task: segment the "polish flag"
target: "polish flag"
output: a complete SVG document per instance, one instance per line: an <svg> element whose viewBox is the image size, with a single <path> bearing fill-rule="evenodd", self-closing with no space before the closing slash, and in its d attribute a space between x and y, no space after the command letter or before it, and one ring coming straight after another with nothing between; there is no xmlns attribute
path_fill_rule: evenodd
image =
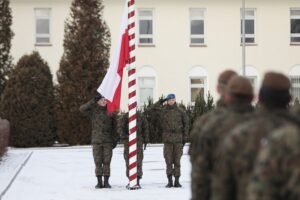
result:
<svg viewBox="0 0 300 200"><path fill-rule="evenodd" d="M119 110L120 106L121 92L122 84L123 70L128 62L130 57L129 52L129 45L128 22L128 8L129 7L125 6L125 10L123 15L120 33L118 41L117 47L113 55L112 60L109 67L107 72L102 82L97 91L107 99L107 108L109 113Z"/></svg>

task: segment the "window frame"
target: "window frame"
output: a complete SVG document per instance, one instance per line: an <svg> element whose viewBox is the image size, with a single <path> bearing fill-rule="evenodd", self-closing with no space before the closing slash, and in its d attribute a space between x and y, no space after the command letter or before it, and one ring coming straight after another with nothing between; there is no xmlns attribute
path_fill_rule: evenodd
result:
<svg viewBox="0 0 300 200"><path fill-rule="evenodd" d="M189 35L189 44L192 46L203 46L207 45L206 40L206 8L189 8L189 30L190 28ZM203 34L192 34L191 29L192 24L192 20L203 20L203 27L204 29ZM198 10L202 12L203 12L203 16L195 17L192 16L192 11L194 10ZM204 40L203 43L192 43L191 39L202 39Z"/></svg>
<svg viewBox="0 0 300 200"><path fill-rule="evenodd" d="M253 45L257 44L257 17L256 19L257 13L257 9L255 8L246 8L245 11L246 12L248 11L252 11L254 12L254 16L249 17L248 15L248 18L245 12L245 23L245 25L247 20L253 20L254 22L254 34L247 34L246 31L246 24L245 27L245 44L248 45ZM242 45L242 9L240 9L240 42ZM255 40L252 42L247 42L246 39L248 38L252 38Z"/></svg>
<svg viewBox="0 0 300 200"><path fill-rule="evenodd" d="M153 102L155 98L156 82L156 77L154 76L139 76L141 77L137 77L138 83L138 99L137 97L138 101L137 100L138 104L138 107L142 107L145 105L141 103L144 103L142 102L141 101L141 89L146 89L150 88L153 89ZM153 84L154 84L152 88L150 87L141 87L141 79L146 79L144 78L149 79L153 79Z"/></svg>
<svg viewBox="0 0 300 200"><path fill-rule="evenodd" d="M190 76L189 79L189 98L191 105L195 105L195 101L192 101L192 88L203 88L204 90L204 100L206 95L207 95L207 76ZM203 82L205 83L201 84L193 84L191 83L192 79L203 79Z"/></svg>
<svg viewBox="0 0 300 200"><path fill-rule="evenodd" d="M138 45L141 46L154 46L155 44L155 39L154 35L155 31L155 21L154 17L155 9L153 8L139 8L138 11L138 19L137 23L138 37ZM152 34L140 34L140 20L152 20ZM151 11L152 13L152 17L139 16L141 11ZM140 39L152 39L152 43L142 43L141 44Z"/></svg>
<svg viewBox="0 0 300 200"><path fill-rule="evenodd" d="M299 98L297 97L294 96L292 92L292 89L295 88L299 88L300 90L300 75L290 75L289 77L291 84L291 90L292 100L295 101L295 98L298 98L298 100L300 100L300 95L299 93ZM299 81L299 83L294 83L293 84L292 79L298 79ZM297 85L294 87L292 86Z"/></svg>
<svg viewBox="0 0 300 200"><path fill-rule="evenodd" d="M296 10L300 12L300 8L299 7L297 8L290 8L290 24L289 22L290 26L290 32L289 30L290 34L290 44L295 44L299 45L300 43L300 42L292 42L292 39L293 37L300 38L300 33L291 33L291 20L294 19L299 19L300 21L300 14L295 16L293 16L291 12L294 10Z"/></svg>
<svg viewBox="0 0 300 200"><path fill-rule="evenodd" d="M44 46L51 45L52 41L51 32L51 25L52 9L48 7L43 7L45 8L34 8L35 25L35 39L34 37L35 45L38 46ZM40 19L48 19L49 21L49 34L41 34L37 33L37 20ZM49 11L49 16L38 16L36 12L40 10L45 10ZM49 38L49 42L37 42L38 37L39 38Z"/></svg>

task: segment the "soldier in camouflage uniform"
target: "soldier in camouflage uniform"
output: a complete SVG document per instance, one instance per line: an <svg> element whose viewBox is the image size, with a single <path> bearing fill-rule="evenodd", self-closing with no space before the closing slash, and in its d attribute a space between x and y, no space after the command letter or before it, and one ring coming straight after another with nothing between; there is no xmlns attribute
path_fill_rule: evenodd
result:
<svg viewBox="0 0 300 200"><path fill-rule="evenodd" d="M143 176L142 165L144 155L143 154L143 146L144 144L144 149L146 149L146 146L149 141L149 130L148 123L146 119L142 114L141 112L137 112L137 186L140 187L140 180ZM129 179L129 138L128 117L128 113L127 113L120 117L120 119L118 125L118 133L119 131L121 141L124 145L124 157L126 164L126 175Z"/></svg>
<svg viewBox="0 0 300 200"><path fill-rule="evenodd" d="M180 162L183 152L183 147L185 143L188 139L188 134L189 128L188 121L186 113L177 106L175 96L174 94L169 94L166 99L162 99L154 104L154 109L159 109L160 113L162 134L162 140L164 144L164 156L166 164L166 172L168 179L168 183L165 187L181 187L179 180L181 174L180 169L181 165ZM173 185L173 183L172 176L175 176L175 181ZM167 104L163 106L163 102L167 101Z"/></svg>
<svg viewBox="0 0 300 200"><path fill-rule="evenodd" d="M224 101L228 107L220 109L219 114L210 119L204 126L200 124L195 123L191 134L197 134L198 136L196 141L194 141L194 145L193 154L195 157L192 168L192 200L209 200L211 195L211 174L213 171L215 161L219 159L216 153L220 142L230 131L233 128L237 125L249 119L254 108L252 107L251 102L253 98L253 89L248 79L240 76L235 76L230 79L224 99Z"/></svg>
<svg viewBox="0 0 300 200"><path fill-rule="evenodd" d="M226 70L220 74L218 78L218 81L217 90L220 96L220 98L217 102L217 108L214 110L203 115L193 123L199 124L198 125L198 130L200 127L204 127L205 124L212 118L214 118L214 116L218 116L221 110L226 107L226 105L224 101L224 98L226 90L225 90L227 85L229 81L232 77L237 75L237 73L231 70ZM191 162L192 164L194 159L193 153L194 151L194 145L193 141L196 141L198 136L196 133L198 132L192 132L190 138L191 138L191 142L188 153L189 153ZM200 130L197 131L200 132Z"/></svg>
<svg viewBox="0 0 300 200"><path fill-rule="evenodd" d="M215 166L215 170L213 174L212 193L212 200L246 200L246 190L249 178L252 172L254 164L262 138L266 137L272 131L286 124L291 124L295 123L295 119L290 114L287 109L289 103L291 99L289 91L290 89L290 82L288 78L282 74L271 72L265 74L259 94L259 108L256 113L252 116L252 119L236 127L224 140L219 150L220 159L218 161Z"/></svg>
<svg viewBox="0 0 300 200"><path fill-rule="evenodd" d="M300 164L300 135L299 122L298 126L287 125L271 133L268 138L261 139L260 149L250 181L247 190L247 196L246 200L300 200L300 172L299 168Z"/></svg>
<svg viewBox="0 0 300 200"><path fill-rule="evenodd" d="M112 157L112 151L116 146L119 138L118 134L116 130L116 113L111 114L107 112L107 103L105 98L101 95L97 95L96 97L80 107L80 111L91 119L92 123L92 137L93 155L96 168L95 171L98 183L95 187L98 188L111 188L109 183L110 171L110 165ZM104 176L104 185L102 180L102 176Z"/></svg>

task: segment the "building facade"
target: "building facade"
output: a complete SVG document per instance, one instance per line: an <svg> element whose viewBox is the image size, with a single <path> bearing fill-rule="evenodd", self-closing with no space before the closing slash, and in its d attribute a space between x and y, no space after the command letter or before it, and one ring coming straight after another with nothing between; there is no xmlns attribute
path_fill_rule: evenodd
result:
<svg viewBox="0 0 300 200"><path fill-rule="evenodd" d="M136 0L137 26L137 87L138 102L140 106L150 97L156 100L163 94L173 93L177 94L177 100L186 103L190 103L194 101L197 93L201 92L206 95L210 92L216 100L217 94L215 89L219 73L225 69L232 69L242 73L241 16L241 0ZM257 92L264 73L271 70L282 72L290 77L293 85L292 94L300 100L300 0L246 0L246 71L246 76L250 79ZM69 16L71 0L11 0L11 6L13 14L13 23L12 28L15 34L12 43L12 54L16 62L24 53L29 53L33 50L38 50L49 65L54 76L59 67L59 62L63 52L64 22ZM104 18L110 28L112 39L112 45L111 52L115 51L125 0L104 0ZM122 108L127 109L127 79L125 75L122 99Z"/></svg>

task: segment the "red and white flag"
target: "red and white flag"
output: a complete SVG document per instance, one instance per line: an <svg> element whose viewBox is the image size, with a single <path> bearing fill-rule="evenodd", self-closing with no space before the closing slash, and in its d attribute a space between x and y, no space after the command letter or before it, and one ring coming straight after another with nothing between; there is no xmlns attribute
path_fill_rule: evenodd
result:
<svg viewBox="0 0 300 200"><path fill-rule="evenodd" d="M123 70L126 65L129 61L130 56L129 51L129 45L128 22L128 8L126 5L123 16L120 33L118 40L117 48L114 53L109 67L107 73L97 91L106 98L108 102L107 107L109 113L119 110L120 106L121 92L122 84Z"/></svg>

